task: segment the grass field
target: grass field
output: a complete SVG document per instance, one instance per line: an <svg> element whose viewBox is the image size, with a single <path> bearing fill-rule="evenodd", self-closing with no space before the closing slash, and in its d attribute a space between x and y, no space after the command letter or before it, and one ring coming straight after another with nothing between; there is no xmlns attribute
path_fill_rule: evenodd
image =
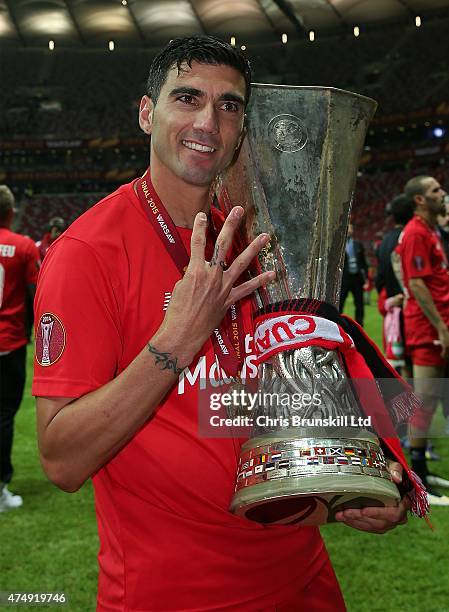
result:
<svg viewBox="0 0 449 612"><path fill-rule="evenodd" d="M45 479L39 464L36 445L34 401L30 395L32 356L29 350L27 392L17 418L14 458L17 473L10 488L24 497L24 506L19 510L0 514L0 591L66 592L70 603L62 609L82 612L94 611L97 573L96 554L98 546L91 484L87 484L77 494L66 494L58 490ZM434 531L430 530L424 521L412 518L407 525L382 536L364 534L341 525L326 525L322 530L350 612L442 612L449 611L449 508L436 508L431 515ZM380 319L375 306L367 306L366 329L375 341L381 342ZM436 440L436 448L442 457L437 470L449 475L449 440ZM348 299L347 313L353 315L352 306ZM56 607L42 606L42 610Z"/></svg>

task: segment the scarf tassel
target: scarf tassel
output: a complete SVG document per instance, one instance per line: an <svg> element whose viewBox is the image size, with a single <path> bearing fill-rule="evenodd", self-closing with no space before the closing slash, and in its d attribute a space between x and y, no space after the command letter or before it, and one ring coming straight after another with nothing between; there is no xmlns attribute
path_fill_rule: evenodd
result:
<svg viewBox="0 0 449 612"><path fill-rule="evenodd" d="M426 516L428 513L430 508L426 491L422 481L416 473L410 470L408 472L408 476L413 483L413 488L406 494L411 503L411 507L410 509L411 513L420 518L426 518L427 522L433 531L433 527L427 519Z"/></svg>

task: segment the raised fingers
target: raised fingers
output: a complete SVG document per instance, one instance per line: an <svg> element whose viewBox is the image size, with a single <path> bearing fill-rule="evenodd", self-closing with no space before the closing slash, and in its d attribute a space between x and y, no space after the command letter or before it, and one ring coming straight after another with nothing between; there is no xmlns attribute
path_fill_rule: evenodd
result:
<svg viewBox="0 0 449 612"><path fill-rule="evenodd" d="M204 264L205 258L206 234L207 225L208 223L207 216L204 212L200 212L195 217L191 239L191 252L190 263L196 263L200 262Z"/></svg>
<svg viewBox="0 0 449 612"><path fill-rule="evenodd" d="M276 277L276 273L274 271L270 271L261 274L256 277L237 286L233 288L229 294L228 299L226 305L228 307L232 304L245 297L253 292L261 286L266 284L271 281Z"/></svg>
<svg viewBox="0 0 449 612"><path fill-rule="evenodd" d="M256 237L234 261L226 272L227 280L231 286L234 284L248 267L252 261L259 253L269 241L270 238L268 234L263 233Z"/></svg>
<svg viewBox="0 0 449 612"><path fill-rule="evenodd" d="M232 244L235 231L239 224L244 212L242 207L236 206L231 211L227 217L223 226L217 238L212 258L210 262L210 267L217 266L224 269L226 255Z"/></svg>

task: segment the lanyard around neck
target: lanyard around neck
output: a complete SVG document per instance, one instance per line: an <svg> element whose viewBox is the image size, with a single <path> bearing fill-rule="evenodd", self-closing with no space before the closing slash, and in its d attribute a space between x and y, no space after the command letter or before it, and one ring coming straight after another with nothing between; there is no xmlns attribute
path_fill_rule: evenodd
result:
<svg viewBox="0 0 449 612"><path fill-rule="evenodd" d="M134 182L134 186L143 209L152 226L177 268L182 277L189 263L190 259L176 226L156 192L152 184L149 169L145 174ZM229 312L230 325L222 324L212 332L211 339L216 353L226 373L231 376L235 376L240 372L244 357L244 334L241 309L239 303L232 305ZM231 328L232 341L230 340L226 326ZM216 223L212 222L212 227L216 235Z"/></svg>

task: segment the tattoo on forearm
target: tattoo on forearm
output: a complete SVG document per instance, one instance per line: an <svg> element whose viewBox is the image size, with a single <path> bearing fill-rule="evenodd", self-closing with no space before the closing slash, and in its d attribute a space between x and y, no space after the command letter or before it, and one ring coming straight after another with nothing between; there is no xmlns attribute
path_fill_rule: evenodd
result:
<svg viewBox="0 0 449 612"><path fill-rule="evenodd" d="M148 348L149 352L155 356L155 361L156 365L160 365L162 370L172 370L175 374L180 375L184 368L178 367L178 361L177 357L173 357L170 353L166 352L161 352L155 347L148 343Z"/></svg>

